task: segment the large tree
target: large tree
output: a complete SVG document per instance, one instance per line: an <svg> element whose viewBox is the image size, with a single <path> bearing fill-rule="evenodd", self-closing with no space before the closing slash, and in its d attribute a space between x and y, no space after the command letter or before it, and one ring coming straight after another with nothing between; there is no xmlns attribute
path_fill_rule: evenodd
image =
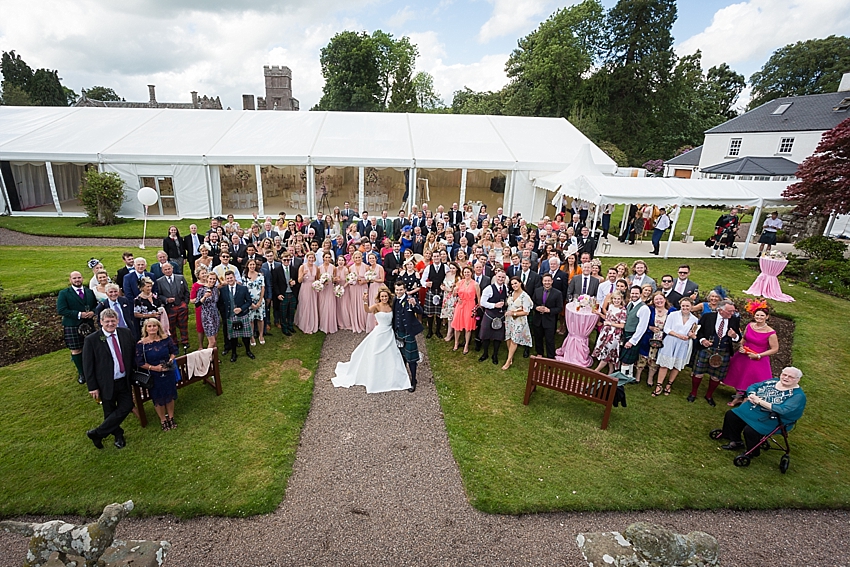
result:
<svg viewBox="0 0 850 567"><path fill-rule="evenodd" d="M832 92L836 91L843 73L850 71L850 38L832 35L824 39L815 39L787 45L775 51L761 69L751 76L752 96L749 109L755 108L771 100L785 96L797 96Z"/></svg>
<svg viewBox="0 0 850 567"><path fill-rule="evenodd" d="M0 58L0 71L3 75L2 87L3 95L3 105L19 105L68 106L76 97L76 93L62 85L57 70L39 69L34 71L14 51L4 52Z"/></svg>
<svg viewBox="0 0 850 567"><path fill-rule="evenodd" d="M101 101L120 101L123 99L111 88L100 86L94 86L89 89L86 89L86 96L90 99Z"/></svg>
<svg viewBox="0 0 850 567"><path fill-rule="evenodd" d="M797 201L797 211L806 214L813 212L828 214L834 211L839 214L850 214L850 117L831 130L824 134L814 154L809 157L800 165L796 174L800 181L789 186L782 195L786 198Z"/></svg>
<svg viewBox="0 0 850 567"><path fill-rule="evenodd" d="M25 92L29 91L30 82L32 79L34 72L18 54L13 50L9 52L3 52L0 62L0 70L3 76L3 85L11 85L17 87Z"/></svg>
<svg viewBox="0 0 850 567"><path fill-rule="evenodd" d="M38 102L41 106L68 106L68 98L62 85L57 71L45 69L36 70L30 83L29 93L33 100Z"/></svg>
<svg viewBox="0 0 850 567"><path fill-rule="evenodd" d="M413 86L417 102L418 109L423 112L430 112L437 111L443 108L443 102L439 94L435 89L433 76L426 72L422 71L417 73L413 78Z"/></svg>
<svg viewBox="0 0 850 567"><path fill-rule="evenodd" d="M714 101L717 106L716 111L727 119L735 118L738 114L735 105L740 94L746 85L745 77L731 69L727 63L723 63L718 66L711 67L706 74L706 82L710 92L709 95Z"/></svg>
<svg viewBox="0 0 850 567"><path fill-rule="evenodd" d="M327 46L322 48L320 59L325 84L323 88L323 95L316 107L320 110L373 111L382 110L382 93L379 82L378 51L371 36L363 32L343 31L332 38Z"/></svg>
<svg viewBox="0 0 850 567"><path fill-rule="evenodd" d="M501 115L504 104L502 97L502 91L493 92L491 91L474 91L465 86L464 89L459 91L454 92L451 108L452 114L478 114Z"/></svg>

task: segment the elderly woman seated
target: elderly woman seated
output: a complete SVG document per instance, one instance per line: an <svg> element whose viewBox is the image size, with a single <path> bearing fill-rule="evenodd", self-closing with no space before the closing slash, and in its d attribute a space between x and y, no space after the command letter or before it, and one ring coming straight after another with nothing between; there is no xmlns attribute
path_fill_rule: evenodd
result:
<svg viewBox="0 0 850 567"><path fill-rule="evenodd" d="M742 405L726 412L724 420L721 438L730 441L721 448L728 450L748 450L757 446L762 438L771 433L779 424L779 420L789 431L803 413L806 402L806 396L798 385L803 373L795 367L785 367L778 379L768 380L751 385L747 390L747 399ZM751 458L759 455L759 449L750 453ZM740 442L742 432L746 445Z"/></svg>

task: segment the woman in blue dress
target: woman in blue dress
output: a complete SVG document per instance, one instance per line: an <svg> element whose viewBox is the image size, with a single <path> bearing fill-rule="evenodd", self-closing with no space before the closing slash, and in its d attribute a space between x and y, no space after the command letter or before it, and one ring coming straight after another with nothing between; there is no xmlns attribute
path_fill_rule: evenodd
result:
<svg viewBox="0 0 850 567"><path fill-rule="evenodd" d="M142 337L136 346L135 360L137 368L149 371L152 379L152 385L149 391L156 412L160 419L162 431L167 431L177 427L174 417L174 403L177 397L174 361L177 355L177 347L165 332L159 320L155 318L145 320L142 330Z"/></svg>

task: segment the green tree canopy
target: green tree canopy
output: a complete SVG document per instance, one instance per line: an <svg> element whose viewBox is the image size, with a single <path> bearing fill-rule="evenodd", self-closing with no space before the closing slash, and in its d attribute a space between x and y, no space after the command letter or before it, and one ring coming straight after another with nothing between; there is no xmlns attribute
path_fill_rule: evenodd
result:
<svg viewBox="0 0 850 567"><path fill-rule="evenodd" d="M76 97L76 93L62 85L57 70L41 69L34 71L14 51L4 52L0 58L0 71L3 75L2 87L3 93L3 104L12 105L68 106Z"/></svg>
<svg viewBox="0 0 850 567"><path fill-rule="evenodd" d="M4 81L2 88L2 94L0 94L0 104L7 106L31 106L35 105L28 93L22 88L13 84L5 83Z"/></svg>
<svg viewBox="0 0 850 567"><path fill-rule="evenodd" d="M455 91L450 111L454 114L480 114L499 115L503 114L502 110L504 105L501 91L494 92L488 91L477 92L472 90L465 86L464 89L459 91Z"/></svg>
<svg viewBox="0 0 850 567"><path fill-rule="evenodd" d="M64 89L58 76L58 72L54 70L42 69L36 70L30 83L29 93L33 100L42 106L68 106L68 100Z"/></svg>
<svg viewBox="0 0 850 567"><path fill-rule="evenodd" d="M775 51L762 68L751 76L752 96L748 109L753 109L771 100L785 96L799 96L836 91L843 73L850 71L850 38L832 35L824 39L816 39L789 44Z"/></svg>
<svg viewBox="0 0 850 567"><path fill-rule="evenodd" d="M413 78L413 85L417 102L418 110L425 112L435 111L442 108L444 104L439 94L435 89L433 75L423 71L417 73Z"/></svg>
<svg viewBox="0 0 850 567"><path fill-rule="evenodd" d="M94 86L85 90L87 98L99 101L120 101L123 99L111 88L100 86Z"/></svg>
<svg viewBox="0 0 850 567"><path fill-rule="evenodd" d="M3 52L0 62L0 72L2 72L4 85L11 85L17 87L27 93L34 73L32 69L22 60L21 56L16 54L14 50L7 52Z"/></svg>

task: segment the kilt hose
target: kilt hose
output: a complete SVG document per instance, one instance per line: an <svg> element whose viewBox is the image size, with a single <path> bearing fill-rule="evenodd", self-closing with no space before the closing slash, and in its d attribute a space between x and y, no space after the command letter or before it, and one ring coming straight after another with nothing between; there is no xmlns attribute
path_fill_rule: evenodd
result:
<svg viewBox="0 0 850 567"><path fill-rule="evenodd" d="M179 330L181 344L188 345L189 341L188 336L188 306L184 303L180 305L166 304L166 312L171 330L171 337L173 342L177 347L176 330Z"/></svg>

